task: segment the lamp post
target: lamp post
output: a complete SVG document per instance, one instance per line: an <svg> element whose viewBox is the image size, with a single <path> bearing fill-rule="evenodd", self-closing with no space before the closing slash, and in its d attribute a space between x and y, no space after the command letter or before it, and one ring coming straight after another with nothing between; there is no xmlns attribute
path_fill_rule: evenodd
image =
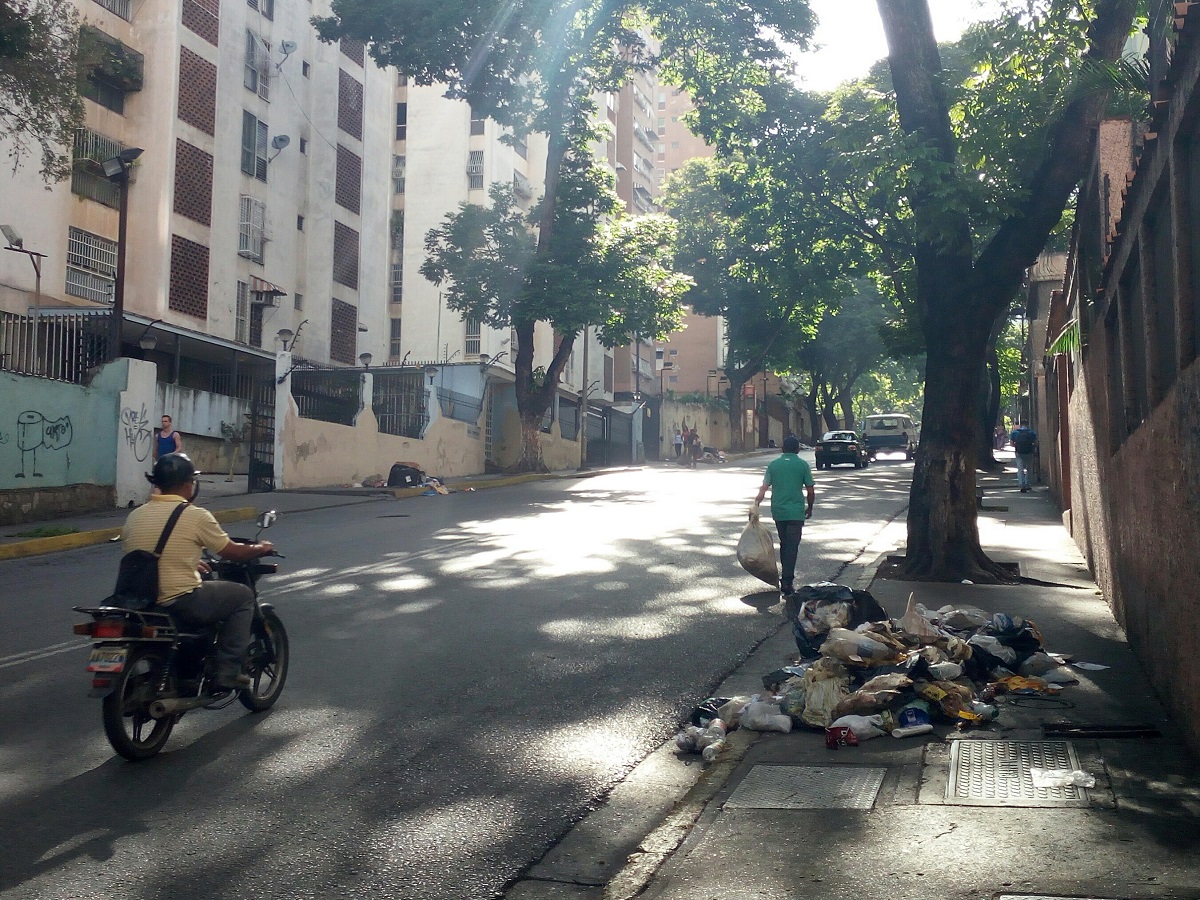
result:
<svg viewBox="0 0 1200 900"><path fill-rule="evenodd" d="M121 334L124 312L124 289L127 234L129 173L135 160L144 152L141 148L126 148L116 156L104 161L102 165L104 174L109 180L117 184L119 189L118 226L118 252L113 299L113 306L110 316L108 340L108 358L111 362L121 356Z"/></svg>
<svg viewBox="0 0 1200 900"><path fill-rule="evenodd" d="M762 377L762 409L761 418L759 424L759 444L760 448L767 448L769 440L769 424L767 404L767 372L764 370Z"/></svg>
<svg viewBox="0 0 1200 900"><path fill-rule="evenodd" d="M41 261L46 258L44 254L24 248L23 239L17 231L10 225L0 225L0 230L7 242L7 250L24 254L31 260L35 273L34 316L32 342L32 374L40 374L39 344L40 326L41 293L40 289L41 275Z"/></svg>

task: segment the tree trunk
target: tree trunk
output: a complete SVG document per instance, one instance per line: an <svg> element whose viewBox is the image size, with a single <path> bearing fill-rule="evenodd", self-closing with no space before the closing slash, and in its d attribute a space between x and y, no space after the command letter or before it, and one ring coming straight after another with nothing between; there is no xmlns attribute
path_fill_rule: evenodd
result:
<svg viewBox="0 0 1200 900"><path fill-rule="evenodd" d="M819 428L818 399L819 382L814 374L810 391L804 396L803 401L807 416L807 424L810 429L805 440L811 445L815 445L820 438Z"/></svg>
<svg viewBox="0 0 1200 900"><path fill-rule="evenodd" d="M842 411L844 423L847 430L855 430L856 420L853 408L853 394L849 385L837 391L837 402Z"/></svg>
<svg viewBox="0 0 1200 900"><path fill-rule="evenodd" d="M995 427L998 419L1000 403L1001 381L996 344L998 338L997 329L993 329L993 334L986 352L984 379L982 387L981 417L979 421L978 442L979 467L988 470L997 469L1000 464L994 457L995 441Z"/></svg>
<svg viewBox="0 0 1200 900"><path fill-rule="evenodd" d="M744 431L745 427L743 388L750 376L739 376L736 371L726 372L730 380L727 395L732 449L740 451L747 450Z"/></svg>

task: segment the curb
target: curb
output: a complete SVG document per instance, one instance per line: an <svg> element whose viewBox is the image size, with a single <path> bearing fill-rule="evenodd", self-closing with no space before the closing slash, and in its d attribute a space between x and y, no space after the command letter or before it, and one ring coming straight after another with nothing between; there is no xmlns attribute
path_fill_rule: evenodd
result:
<svg viewBox="0 0 1200 900"><path fill-rule="evenodd" d="M30 539L6 544L0 544L0 560L9 560L104 543L121 535L122 527L105 528L52 537ZM259 513L256 507L240 507L231 509L216 511L214 515L218 522L237 522L255 519Z"/></svg>

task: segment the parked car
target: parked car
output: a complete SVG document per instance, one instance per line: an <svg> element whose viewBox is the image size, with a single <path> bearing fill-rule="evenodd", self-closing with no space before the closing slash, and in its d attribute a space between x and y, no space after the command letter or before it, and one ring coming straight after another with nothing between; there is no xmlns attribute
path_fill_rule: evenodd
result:
<svg viewBox="0 0 1200 900"><path fill-rule="evenodd" d="M866 468L870 462L867 447L861 436L852 431L833 431L825 433L815 448L816 469L828 469L835 464L852 464L857 468Z"/></svg>
<svg viewBox="0 0 1200 900"><path fill-rule="evenodd" d="M873 462L879 453L904 453L907 460L913 460L916 448L918 433L917 428L910 416L899 413L867 416L864 420L864 437L866 441L870 458Z"/></svg>

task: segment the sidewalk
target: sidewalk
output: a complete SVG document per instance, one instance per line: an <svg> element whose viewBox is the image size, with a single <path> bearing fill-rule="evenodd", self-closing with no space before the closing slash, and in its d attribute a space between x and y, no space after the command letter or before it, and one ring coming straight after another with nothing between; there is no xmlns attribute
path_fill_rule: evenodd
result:
<svg viewBox="0 0 1200 900"><path fill-rule="evenodd" d="M717 898L898 900L942 898L1200 898L1200 777L1178 731L1167 718L1042 486L1020 495L1011 469L1002 476L981 476L987 508L979 517L982 543L996 561L1019 563L1022 576L1042 583L1011 586L909 583L873 577L879 556L842 582L869 588L892 617L902 615L910 592L932 610L950 603L1028 617L1040 626L1047 650L1111 668L1076 672L1079 682L1055 697L1000 697L1000 717L989 726L958 733L940 724L931 735L902 739L886 736L831 752L820 731L803 729L784 735L734 731L721 758L702 771L696 756L678 757L672 743L660 749L615 790L607 805L582 822L507 894L515 900L550 898L713 900ZM1022 742L1025 754L1073 751L1081 768L1095 776L1097 784L1072 805L1033 806L1046 800L1026 793L1005 800L1014 764L976 742ZM761 676L793 661L797 655L789 628L782 628L715 692L725 697L762 691ZM946 800L953 756L969 788L966 805ZM1141 725L1159 734L1115 738L1086 733L1089 727ZM903 547L903 522L898 522L881 543ZM1078 735L1054 734L1053 725L1082 726Z"/></svg>

